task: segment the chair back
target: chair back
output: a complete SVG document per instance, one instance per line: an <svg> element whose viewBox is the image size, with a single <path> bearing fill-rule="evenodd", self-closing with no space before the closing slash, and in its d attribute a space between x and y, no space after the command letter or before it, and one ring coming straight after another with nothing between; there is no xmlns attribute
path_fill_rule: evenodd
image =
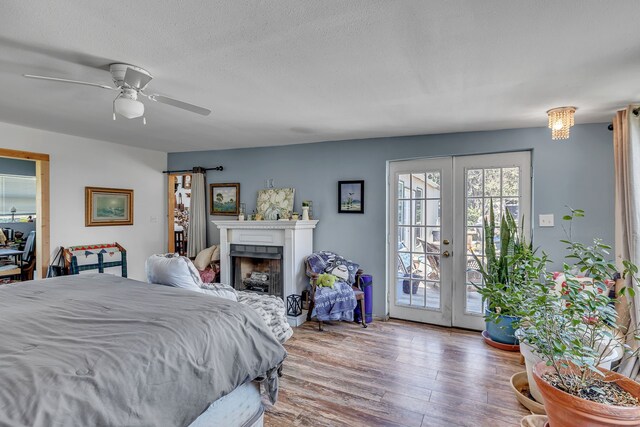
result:
<svg viewBox="0 0 640 427"><path fill-rule="evenodd" d="M31 231L28 236L25 245L22 258L23 262L27 263L31 262L34 255L35 249L35 239L36 233L35 231Z"/></svg>

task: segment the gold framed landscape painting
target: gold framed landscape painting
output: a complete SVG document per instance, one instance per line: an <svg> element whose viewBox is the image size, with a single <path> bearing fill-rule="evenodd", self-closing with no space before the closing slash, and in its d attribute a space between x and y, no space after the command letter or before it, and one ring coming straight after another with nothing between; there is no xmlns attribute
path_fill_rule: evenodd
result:
<svg viewBox="0 0 640 427"><path fill-rule="evenodd" d="M240 183L212 183L210 186L210 215L239 215L240 199Z"/></svg>
<svg viewBox="0 0 640 427"><path fill-rule="evenodd" d="M85 226L105 226L128 225L133 225L133 189L121 189L94 187L85 187Z"/></svg>

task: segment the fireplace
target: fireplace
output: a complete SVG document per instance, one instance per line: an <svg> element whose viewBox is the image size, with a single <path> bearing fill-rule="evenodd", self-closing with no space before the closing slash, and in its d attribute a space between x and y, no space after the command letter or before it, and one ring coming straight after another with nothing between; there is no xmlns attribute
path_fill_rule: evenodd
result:
<svg viewBox="0 0 640 427"><path fill-rule="evenodd" d="M247 289L247 284L255 292L261 292L268 287L270 292L285 300L291 295L301 295L308 285L309 280L305 273L305 258L313 252L313 231L318 223L317 220L301 221L261 221L215 220L215 224L220 231L220 282L230 284L237 289ZM305 321L306 312L296 317L288 316L289 323L293 326L299 326ZM250 264L246 263L249 257ZM278 263L279 267L274 266Z"/></svg>
<svg viewBox="0 0 640 427"><path fill-rule="evenodd" d="M283 279L282 275L283 253L283 246L249 245L231 244L229 253L231 260L231 285L238 290L249 291L264 294L274 295L283 298Z"/></svg>

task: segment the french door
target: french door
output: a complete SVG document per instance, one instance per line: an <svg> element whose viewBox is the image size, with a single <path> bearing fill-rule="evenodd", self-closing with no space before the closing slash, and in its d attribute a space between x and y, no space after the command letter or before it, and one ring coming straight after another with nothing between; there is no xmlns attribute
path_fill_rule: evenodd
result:
<svg viewBox="0 0 640 427"><path fill-rule="evenodd" d="M482 316L484 304L474 285L483 285L474 254L484 263L483 245L484 239L483 221L493 203L497 223L506 209L523 223L526 233L530 228L531 196L531 166L530 151L522 152L424 159L390 162L389 169L388 259L387 263L389 312L392 317L447 326L453 326L479 330L485 328ZM499 239L497 232L493 239Z"/></svg>

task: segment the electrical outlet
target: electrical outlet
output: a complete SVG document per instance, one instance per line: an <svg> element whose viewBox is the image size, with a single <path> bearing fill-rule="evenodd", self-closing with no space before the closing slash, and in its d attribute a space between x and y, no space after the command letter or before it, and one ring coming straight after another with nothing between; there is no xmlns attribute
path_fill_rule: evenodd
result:
<svg viewBox="0 0 640 427"><path fill-rule="evenodd" d="M539 227L554 227L554 214L540 214L539 217Z"/></svg>

